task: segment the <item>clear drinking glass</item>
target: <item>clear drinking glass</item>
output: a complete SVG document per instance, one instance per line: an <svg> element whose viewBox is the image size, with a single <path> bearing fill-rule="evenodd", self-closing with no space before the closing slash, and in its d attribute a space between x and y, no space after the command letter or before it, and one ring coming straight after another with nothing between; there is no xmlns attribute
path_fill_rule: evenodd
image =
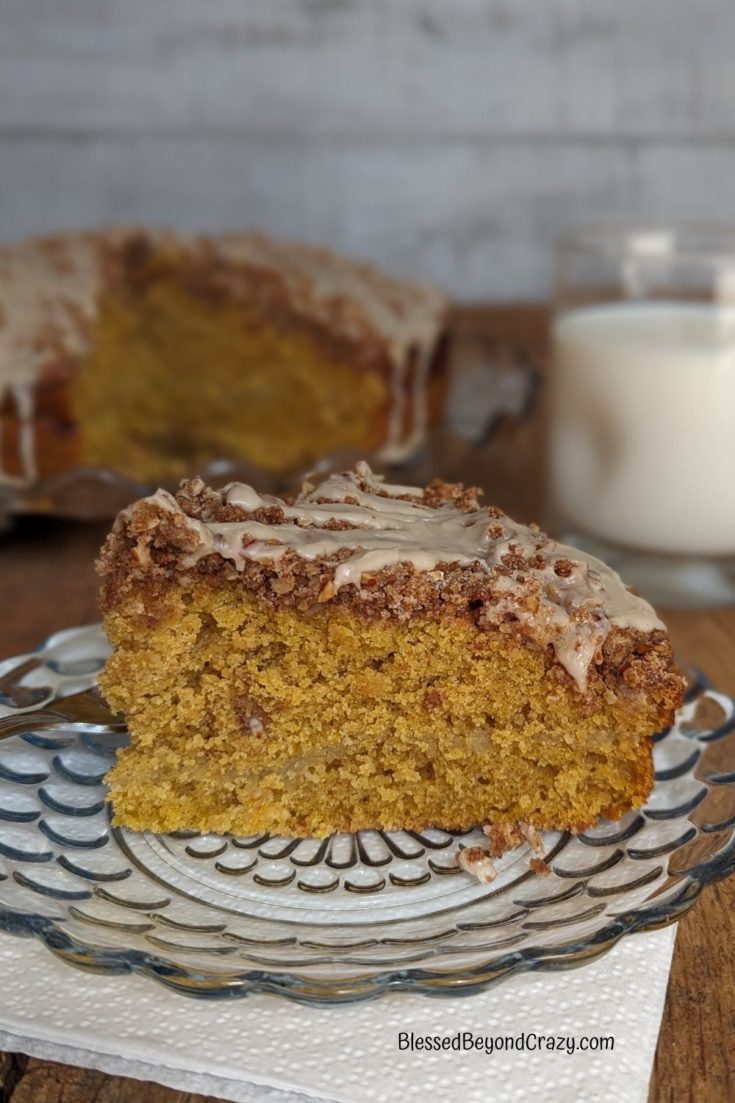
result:
<svg viewBox="0 0 735 1103"><path fill-rule="evenodd" d="M727 604L735 602L735 228L635 229L595 227L571 231L559 246L552 331L553 351L550 373L549 486L552 522L560 538L605 559L654 603L684 606Z"/></svg>

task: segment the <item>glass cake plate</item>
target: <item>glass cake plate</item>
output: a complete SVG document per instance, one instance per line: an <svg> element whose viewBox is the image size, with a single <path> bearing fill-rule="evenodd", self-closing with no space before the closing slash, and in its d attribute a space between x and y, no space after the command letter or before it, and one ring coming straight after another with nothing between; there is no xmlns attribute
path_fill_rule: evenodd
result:
<svg viewBox="0 0 735 1103"><path fill-rule="evenodd" d="M31 653L0 664L0 931L39 938L53 953L74 966L104 973L140 973L191 997L224 998L266 991L309 1004L327 1005L373 998L396 989L437 996L467 995L527 969L563 970L595 959L627 934L669 924L690 908L705 885L735 870L735 702L695 674L674 728L655 737L656 784L646 808L577 836L547 832L543 839L548 876L531 870L529 849L518 848L497 862L498 878L483 885L457 867L457 848L485 841L479 830L458 835L439 830L358 833L321 839L138 833L112 826L103 778L126 734L120 723L70 722L57 714L62 698L93 687L110 648L99 625L60 631Z"/></svg>

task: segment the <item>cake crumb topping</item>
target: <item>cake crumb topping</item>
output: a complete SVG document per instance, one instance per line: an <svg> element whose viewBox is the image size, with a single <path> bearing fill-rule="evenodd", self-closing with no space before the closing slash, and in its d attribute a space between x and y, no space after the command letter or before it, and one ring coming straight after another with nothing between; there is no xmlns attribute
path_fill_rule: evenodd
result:
<svg viewBox="0 0 735 1103"><path fill-rule="evenodd" d="M230 563L241 576L253 565L270 573L268 591L278 600L299 600L299 578L305 571L314 575L318 584L311 600L318 604L339 600L348 592L351 602L371 610L382 592L385 614L407 617L432 606L447 615L456 615L459 594L481 628L518 626L543 646L551 646L556 658L582 692L586 691L590 667L602 664L607 643L626 631L655 639L665 628L648 603L627 589L615 571L580 550L556 543L535 526L520 525L495 507L481 508L477 489L437 481L424 488L386 483L363 462L350 471L332 475L317 485L307 484L292 502L260 493L245 483L231 483L219 493L204 487L200 480L185 481L176 497L162 490L128 508L124 524L140 532L135 552L143 563L157 527L165 527L168 540L178 541L181 568L195 571L217 560Z"/></svg>
<svg viewBox="0 0 735 1103"><path fill-rule="evenodd" d="M464 871L474 876L482 883L490 883L495 880L497 873L495 866L488 852L477 846L464 848L459 850L457 857L458 864Z"/></svg>
<svg viewBox="0 0 735 1103"><path fill-rule="evenodd" d="M483 832L488 839L489 849L485 850L480 846L473 846L459 849L456 856L459 867L466 872L474 876L482 883L490 883L498 876L494 861L500 858L507 852L516 848L525 841L536 856L529 860L529 867L535 872L547 877L551 872L550 866L540 857L544 852L544 845L540 831L532 825L520 822L515 824L493 825L484 825Z"/></svg>

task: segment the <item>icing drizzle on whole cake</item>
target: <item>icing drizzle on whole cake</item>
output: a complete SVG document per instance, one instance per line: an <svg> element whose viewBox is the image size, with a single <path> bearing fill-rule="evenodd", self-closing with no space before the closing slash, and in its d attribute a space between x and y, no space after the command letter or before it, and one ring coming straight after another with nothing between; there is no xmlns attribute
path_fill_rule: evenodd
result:
<svg viewBox="0 0 735 1103"><path fill-rule="evenodd" d="M428 371L447 308L445 297L434 287L393 277L366 264L322 248L272 239L261 233L224 233L203 238L181 236L165 231L116 228L98 232L75 232L0 245L0 413L7 402L19 429L13 459L18 475L3 469L0 440L0 485L28 486L36 479L37 387L47 371L53 371L58 362L81 361L89 348L90 332L99 313L111 258L133 240L144 239L152 248L179 255L183 260L214 255L234 266L247 266L281 282L295 313L357 343L371 338L380 342L389 359L386 435L378 454L383 462L395 462L413 453L425 434Z"/></svg>
<svg viewBox="0 0 735 1103"><path fill-rule="evenodd" d="M235 521L200 520L189 516L173 496L162 489L146 500L165 512L176 512L196 539L183 564L192 568L201 558L215 554L233 562L240 571L248 561L278 564L290 551L301 558L333 565L330 598L349 585L359 590L364 577L404 563L419 571L431 573L432 580L441 585L443 563L473 566L487 572L491 599L483 611L484 625L510 618L521 622L541 641L551 643L557 658L581 690L586 690L588 670L613 626L645 633L665 628L649 604L626 588L619 576L602 562L577 549L554 542L536 527L519 524L493 507L481 508L473 498L469 508L460 508L451 501L427 504L422 488L387 484L362 462L353 471L331 476L315 487L307 484L292 504L236 482L223 489L224 503L248 513L277 509L284 520L272 524L246 517Z"/></svg>

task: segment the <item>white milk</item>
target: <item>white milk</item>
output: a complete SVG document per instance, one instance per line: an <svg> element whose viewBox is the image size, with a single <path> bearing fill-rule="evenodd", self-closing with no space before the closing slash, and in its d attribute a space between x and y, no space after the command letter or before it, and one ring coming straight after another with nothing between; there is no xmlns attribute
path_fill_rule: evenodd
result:
<svg viewBox="0 0 735 1103"><path fill-rule="evenodd" d="M735 308L702 303L640 302L580 308L559 316L554 325L551 391L550 462L551 492L555 508L565 521L602 539L640 549L689 555L725 555L735 553Z"/></svg>

